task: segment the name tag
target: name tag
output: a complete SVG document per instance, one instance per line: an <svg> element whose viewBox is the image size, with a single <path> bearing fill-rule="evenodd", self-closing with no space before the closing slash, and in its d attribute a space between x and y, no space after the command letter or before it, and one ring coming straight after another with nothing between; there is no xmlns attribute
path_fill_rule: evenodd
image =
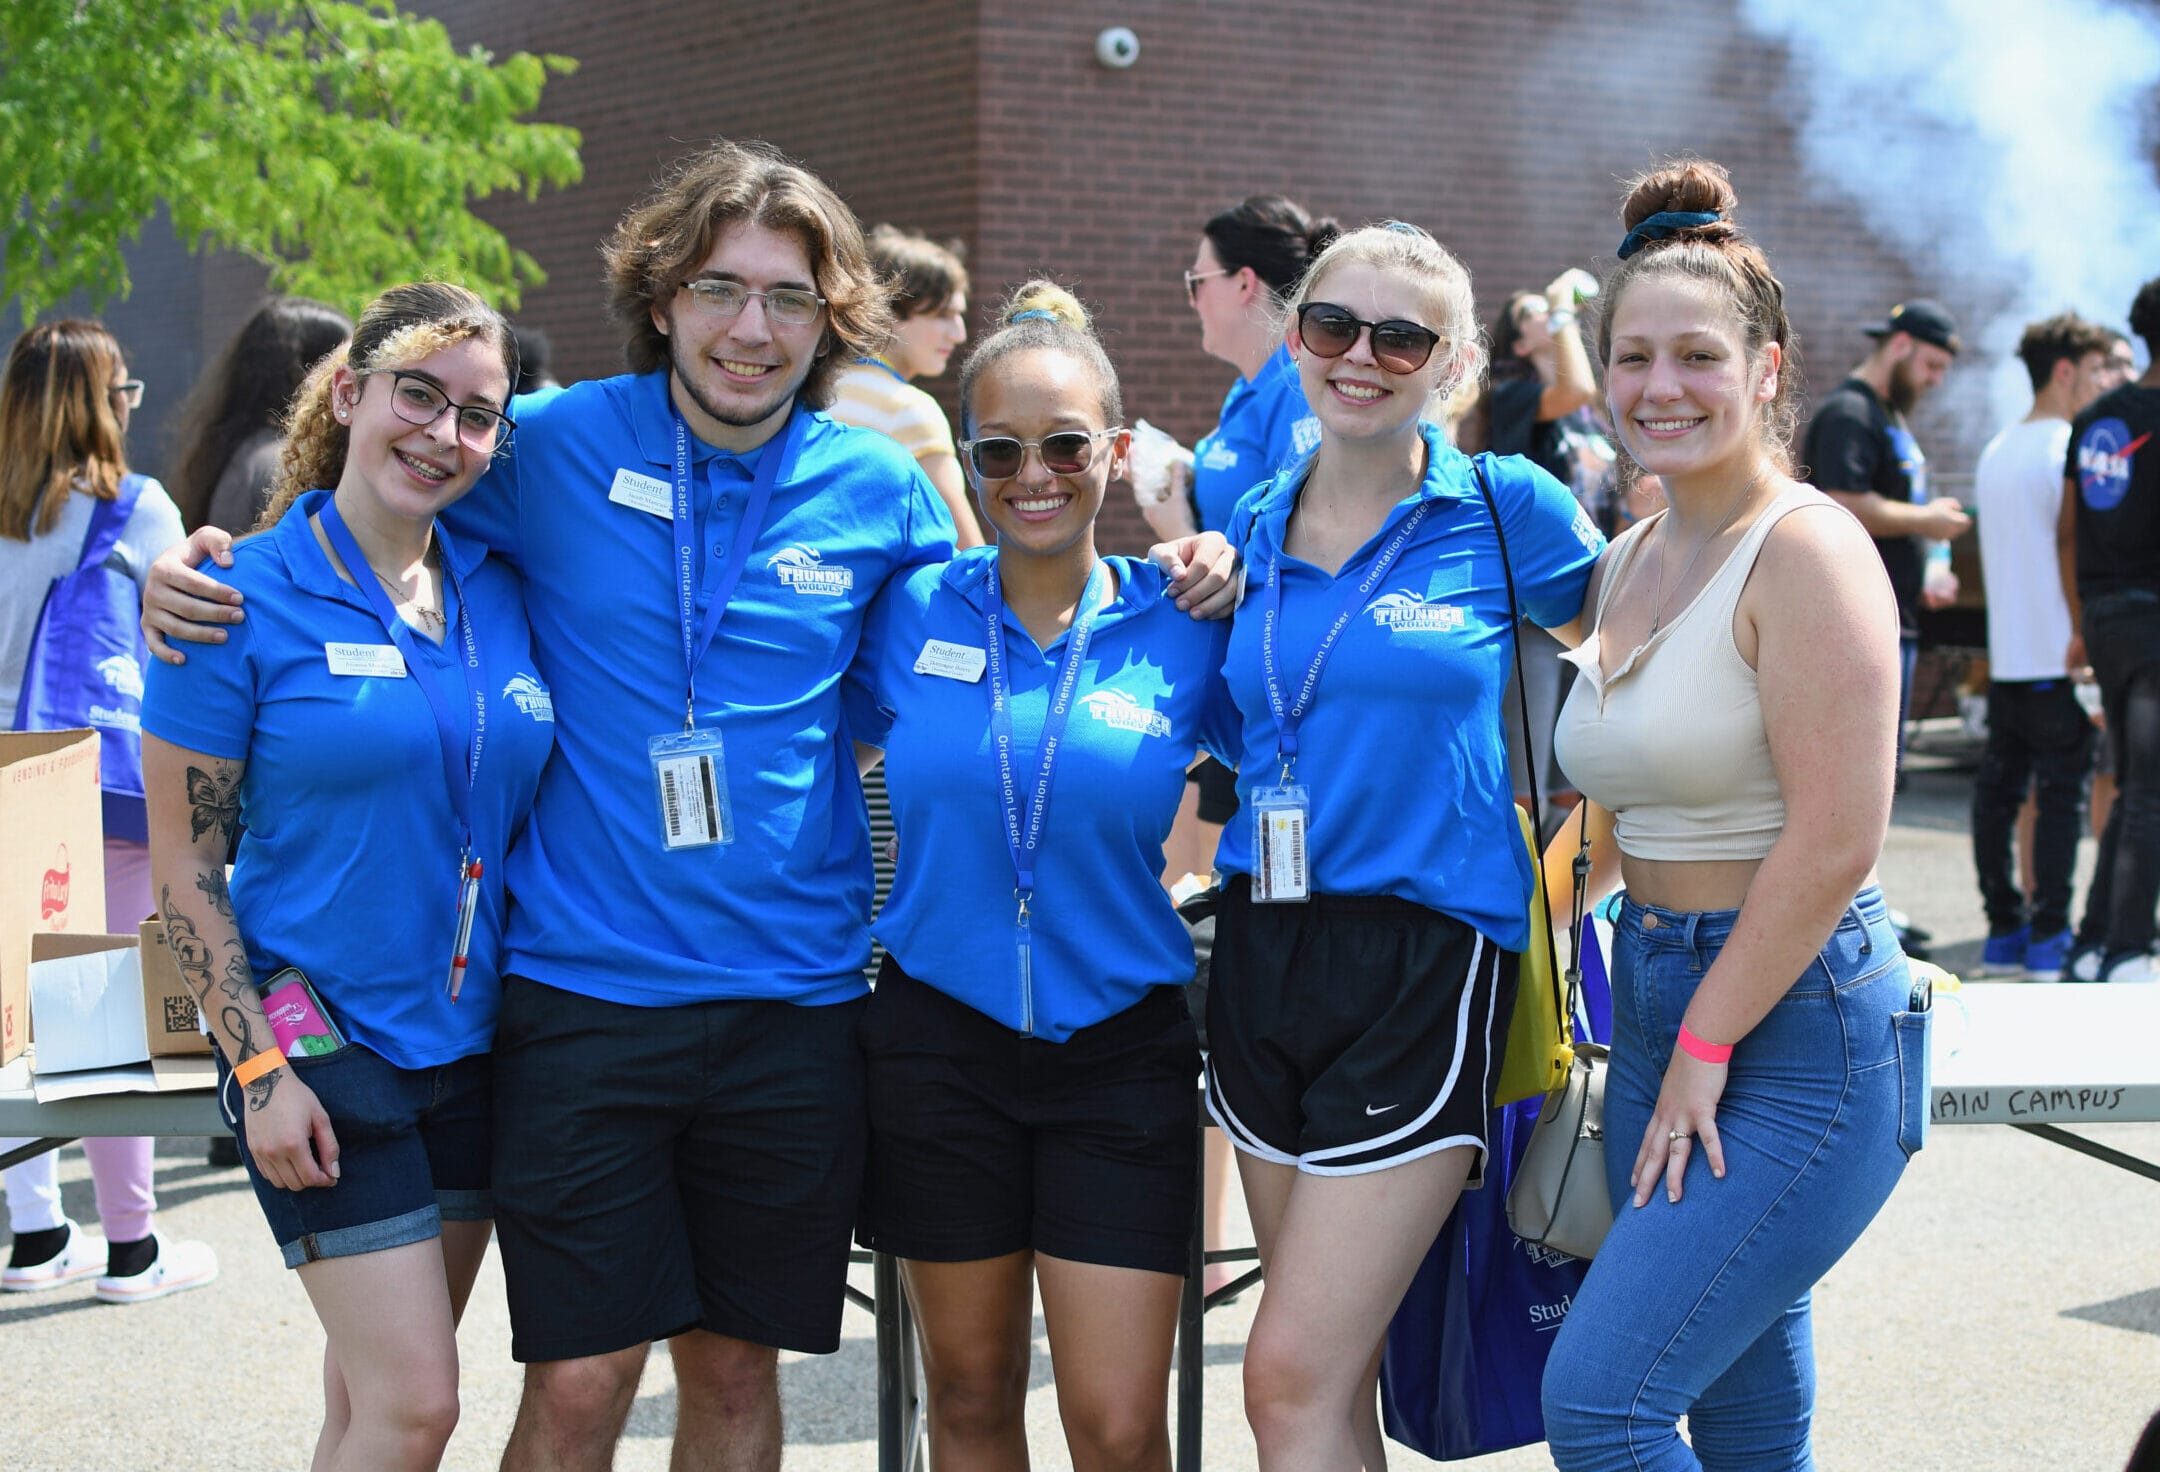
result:
<svg viewBox="0 0 2160 1472"><path fill-rule="evenodd" d="M664 518L672 518L672 487L665 480L626 469L618 469L609 492L611 502Z"/></svg>
<svg viewBox="0 0 2160 1472"><path fill-rule="evenodd" d="M331 642L325 644L324 649L330 673L337 676L378 677L406 677L407 669L402 653L395 645Z"/></svg>
<svg viewBox="0 0 2160 1472"><path fill-rule="evenodd" d="M986 666L986 654L982 647L932 639L926 642L913 667L915 672L971 683L979 681L983 677Z"/></svg>

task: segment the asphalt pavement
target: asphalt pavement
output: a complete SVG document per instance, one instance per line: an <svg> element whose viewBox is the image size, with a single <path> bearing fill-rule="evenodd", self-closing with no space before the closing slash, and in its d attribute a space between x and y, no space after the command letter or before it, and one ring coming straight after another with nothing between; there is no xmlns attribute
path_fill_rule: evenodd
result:
<svg viewBox="0 0 2160 1472"><path fill-rule="evenodd" d="M2117 1472L2160 1396L2160 1185L2002 1126L1938 1127L1879 1219L1816 1291L1818 1461L1825 1468L1941 1472ZM158 1157L161 1228L214 1243L224 1266L217 1285L157 1303L122 1308L95 1303L89 1285L1 1299L0 1467L15 1472L306 1466L319 1413L320 1333L296 1276L284 1270L240 1171L208 1169L198 1145L164 1141ZM1966 817L1969 751L1939 732L1917 750L1881 869L1891 900L1937 934L1937 958L1953 969L1976 958L1985 931L1971 873ZM789 1469L872 1469L875 1463L875 1369L871 1319L850 1307L839 1354L786 1357L782 1370ZM460 1470L495 1467L515 1406L520 1376L511 1360L499 1268L491 1255L462 1332L464 1416L443 1465ZM1239 1405L1242 1347L1258 1293L1207 1318L1204 1465L1236 1472L1256 1466ZM674 1415L673 1384L665 1352L653 1354L617 1462L628 1470L666 1467ZM1035 1466L1066 1468L1040 1318L1029 1410ZM2160 1161L2160 1124L2096 1127L2086 1133L2124 1150ZM91 1184L79 1148L62 1165L66 1209L79 1220L95 1221ZM1551 1466L1539 1447L1458 1464L1502 1472ZM1395 1468L1439 1465L1395 1447Z"/></svg>

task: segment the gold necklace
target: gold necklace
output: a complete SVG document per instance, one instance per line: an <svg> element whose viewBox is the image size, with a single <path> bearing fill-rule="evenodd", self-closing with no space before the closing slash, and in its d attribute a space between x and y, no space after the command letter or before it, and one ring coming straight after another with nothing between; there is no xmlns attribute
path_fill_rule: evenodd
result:
<svg viewBox="0 0 2160 1472"><path fill-rule="evenodd" d="M1675 584L1676 588L1681 587L1706 549L1730 528L1740 511L1749 501L1763 478L1759 469L1756 474L1737 496L1719 526L1700 543L1688 560ZM1666 559L1666 542L1661 538L1659 546L1658 576L1654 595L1653 614L1646 642L1655 637L1661 625L1664 608L1664 590Z"/></svg>
<svg viewBox="0 0 2160 1472"><path fill-rule="evenodd" d="M444 612L420 602L418 598L407 595L401 585L393 581L369 564L369 569L385 587L394 594L400 606L406 607L417 613L428 628L446 631L447 619Z"/></svg>

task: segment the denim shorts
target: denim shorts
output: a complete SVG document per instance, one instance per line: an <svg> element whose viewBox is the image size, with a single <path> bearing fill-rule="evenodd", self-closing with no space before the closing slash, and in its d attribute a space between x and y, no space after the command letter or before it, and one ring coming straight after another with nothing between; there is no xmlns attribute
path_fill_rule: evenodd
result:
<svg viewBox="0 0 2160 1472"><path fill-rule="evenodd" d="M1879 891L1871 887L1858 896L1821 951L1734 1051L1716 1117L1728 1174L1716 1180L1700 1146L1690 1152L1680 1203L1668 1202L1661 1183L1642 1207L1633 1206L1630 1179L1689 1000L1730 936L1738 911L1679 913L1626 901L1615 929L1613 1043L1604 1110L1607 1179L1616 1219L1554 1344L1544 1383L1546 1426L1555 1464L1565 1472L1599 1469L1810 1469L1814 1382L1810 1289L1866 1229L1926 1136L1928 1013L1910 1011L1911 979ZM1692 1451L1676 1429L1687 1416Z"/></svg>
<svg viewBox="0 0 2160 1472"><path fill-rule="evenodd" d="M487 1052L421 1069L402 1069L356 1041L326 1057L288 1057L286 1069L313 1092L329 1118L339 1149L339 1179L334 1186L290 1191L269 1182L259 1172L246 1138L247 1109L227 1083L231 1072L219 1054L219 1095L256 1195L289 1268L328 1258L360 1255L438 1237L441 1221L486 1221L494 1215L490 1195L492 1058Z"/></svg>

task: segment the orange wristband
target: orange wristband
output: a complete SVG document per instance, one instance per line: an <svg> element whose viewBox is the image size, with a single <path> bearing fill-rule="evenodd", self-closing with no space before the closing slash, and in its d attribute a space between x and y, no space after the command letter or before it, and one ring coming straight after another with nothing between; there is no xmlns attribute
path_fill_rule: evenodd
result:
<svg viewBox="0 0 2160 1472"><path fill-rule="evenodd" d="M280 1050L274 1047L253 1055L232 1069L231 1076L242 1087L249 1086L263 1075L285 1064L287 1060Z"/></svg>

